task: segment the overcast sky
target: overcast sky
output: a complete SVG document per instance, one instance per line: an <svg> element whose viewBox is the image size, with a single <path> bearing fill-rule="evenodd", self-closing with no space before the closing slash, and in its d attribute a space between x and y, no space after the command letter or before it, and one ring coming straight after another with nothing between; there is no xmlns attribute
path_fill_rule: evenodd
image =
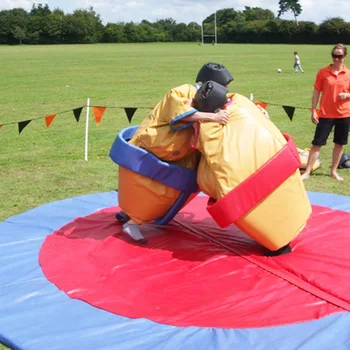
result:
<svg viewBox="0 0 350 350"><path fill-rule="evenodd" d="M278 0L233 0L221 1L205 0L201 1L195 0L74 0L50 0L41 2L26 0L0 0L0 10L9 9L20 7L29 11L34 3L47 3L50 9L59 8L66 13L71 13L76 9L86 9L92 6L101 17L104 24L108 22L134 22L138 23L144 19L149 21L154 22L160 19L172 18L178 23L182 22L187 24L193 21L199 23L209 15L220 9L229 8L233 8L238 11L243 11L245 6L256 7L260 7L264 9L270 9L277 17L278 9ZM345 21L350 22L350 0L299 0L302 7L302 14L297 18L301 21L312 21L318 24L328 18L333 17L342 17ZM291 12L282 16L283 19L293 19Z"/></svg>

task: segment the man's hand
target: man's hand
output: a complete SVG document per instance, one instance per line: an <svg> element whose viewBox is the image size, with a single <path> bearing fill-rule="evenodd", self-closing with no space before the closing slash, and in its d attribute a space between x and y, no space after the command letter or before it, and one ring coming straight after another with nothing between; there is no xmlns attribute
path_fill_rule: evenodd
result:
<svg viewBox="0 0 350 350"><path fill-rule="evenodd" d="M214 113L214 121L220 124L226 125L230 118L230 117L229 113L227 111L219 109L218 112Z"/></svg>
<svg viewBox="0 0 350 350"><path fill-rule="evenodd" d="M319 123L319 118L316 112L316 111L313 110L311 114L311 119L312 123L317 124Z"/></svg>

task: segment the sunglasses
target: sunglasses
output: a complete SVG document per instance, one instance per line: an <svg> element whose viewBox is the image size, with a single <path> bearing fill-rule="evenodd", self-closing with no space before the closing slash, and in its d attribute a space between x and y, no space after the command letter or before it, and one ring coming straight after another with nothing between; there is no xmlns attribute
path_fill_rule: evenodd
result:
<svg viewBox="0 0 350 350"><path fill-rule="evenodd" d="M332 56L332 58L341 59L342 59L346 56L342 55L338 55L333 53L331 54Z"/></svg>

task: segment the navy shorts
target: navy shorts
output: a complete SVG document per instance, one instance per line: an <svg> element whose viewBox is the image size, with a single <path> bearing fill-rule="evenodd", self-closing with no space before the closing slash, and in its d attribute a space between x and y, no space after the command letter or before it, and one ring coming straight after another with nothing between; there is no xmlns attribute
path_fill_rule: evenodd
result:
<svg viewBox="0 0 350 350"><path fill-rule="evenodd" d="M334 125L334 134L333 143L341 145L346 145L348 142L348 137L350 121L350 117L345 118L319 118L319 122L316 127L314 138L312 144L316 146L322 146L326 145L327 140Z"/></svg>

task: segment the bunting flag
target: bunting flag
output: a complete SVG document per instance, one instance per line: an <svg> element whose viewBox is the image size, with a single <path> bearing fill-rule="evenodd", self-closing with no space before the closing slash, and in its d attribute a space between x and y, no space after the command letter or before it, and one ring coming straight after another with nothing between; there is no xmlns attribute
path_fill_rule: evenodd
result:
<svg viewBox="0 0 350 350"><path fill-rule="evenodd" d="M130 124L131 122L131 121L137 109L138 108L124 108L125 111L128 119L129 121Z"/></svg>
<svg viewBox="0 0 350 350"><path fill-rule="evenodd" d="M152 107L116 107L90 106L93 110L94 115L97 127L99 126L106 109L109 108L123 108L126 114L126 116L130 124L136 111L140 108L148 108L152 110ZM268 106L282 106L291 121L292 121L296 108L308 109L311 113L312 109L305 107L299 107L282 105L266 102L256 101L255 104L260 107L266 110ZM34 119L17 122L13 122L5 123L0 124L0 129L5 125L14 124L18 124L19 135L24 129L32 120L41 119L43 118L34 118ZM62 114L68 112L68 111L63 111L55 114L44 117L45 119L46 126L48 129L54 119L58 114ZM69 111L69 112L72 111L77 122L79 122L80 118L83 108L87 107L89 106L82 106ZM320 109L315 109L318 116L320 115Z"/></svg>
<svg viewBox="0 0 350 350"><path fill-rule="evenodd" d="M83 108L85 107L80 107L75 109L74 108L73 113L75 118L77 122L79 122L81 113Z"/></svg>
<svg viewBox="0 0 350 350"><path fill-rule="evenodd" d="M320 109L315 109L315 111L318 117L320 116ZM310 109L309 110L312 114L312 109Z"/></svg>
<svg viewBox="0 0 350 350"><path fill-rule="evenodd" d="M259 101L255 102L255 104L261 107L266 110L268 105L268 103L264 102L257 102Z"/></svg>
<svg viewBox="0 0 350 350"><path fill-rule="evenodd" d="M285 105L282 106L288 116L290 120L291 121L292 121L295 110L295 107L289 106L283 106Z"/></svg>
<svg viewBox="0 0 350 350"><path fill-rule="evenodd" d="M46 128L49 128L50 125L56 116L56 114L52 114L54 115L46 116L45 118Z"/></svg>
<svg viewBox="0 0 350 350"><path fill-rule="evenodd" d="M100 123L104 113L107 107L92 107L93 109L94 114L96 123L96 124L98 127Z"/></svg>
<svg viewBox="0 0 350 350"><path fill-rule="evenodd" d="M26 126L32 121L30 120L25 120L27 121L22 121L18 123L18 127L19 133L20 135L21 133Z"/></svg>

